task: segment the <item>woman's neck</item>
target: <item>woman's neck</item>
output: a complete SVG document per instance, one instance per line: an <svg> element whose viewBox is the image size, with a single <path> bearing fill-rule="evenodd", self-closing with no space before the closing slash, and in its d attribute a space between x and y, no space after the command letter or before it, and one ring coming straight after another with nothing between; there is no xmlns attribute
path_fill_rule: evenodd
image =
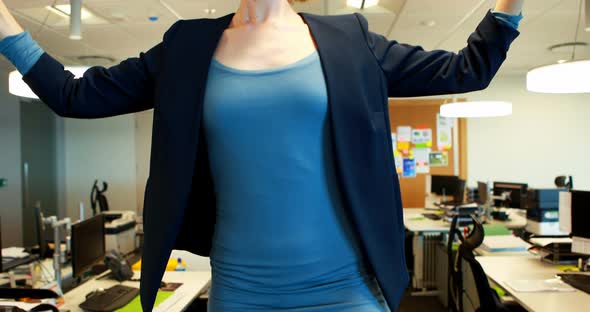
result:
<svg viewBox="0 0 590 312"><path fill-rule="evenodd" d="M301 20L290 4L288 0L241 0L239 7L232 22L232 26L236 27L248 24L253 25L267 23L301 23Z"/></svg>

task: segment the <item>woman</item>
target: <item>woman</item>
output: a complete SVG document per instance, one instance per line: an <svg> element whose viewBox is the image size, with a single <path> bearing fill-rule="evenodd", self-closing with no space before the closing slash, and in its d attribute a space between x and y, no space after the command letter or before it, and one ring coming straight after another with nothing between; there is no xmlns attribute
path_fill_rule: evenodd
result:
<svg viewBox="0 0 590 312"><path fill-rule="evenodd" d="M145 196L144 221L145 233L141 288L142 309L150 312L171 248L185 249L211 258L212 282L209 300L209 311L289 310L294 311L395 311L408 282L404 256L401 199L390 147L387 97L461 93L485 88L505 58L510 43L517 37L516 27L524 0L498 0L494 13L489 12L459 54L442 51L425 52L421 48L400 44L368 31L367 21L361 15L323 16L295 13L289 0L242 0L236 13L216 19L178 21L165 34L162 42L148 51L110 68L94 67L78 80L33 42L2 5L0 23L0 50L15 64L33 91L61 117L98 118L155 108L150 170Z"/></svg>

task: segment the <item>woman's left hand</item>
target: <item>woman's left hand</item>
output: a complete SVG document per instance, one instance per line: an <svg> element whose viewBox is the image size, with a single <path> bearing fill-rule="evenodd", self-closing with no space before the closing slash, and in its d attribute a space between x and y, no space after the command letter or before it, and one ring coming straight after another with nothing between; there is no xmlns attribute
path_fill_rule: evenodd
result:
<svg viewBox="0 0 590 312"><path fill-rule="evenodd" d="M523 5L525 0L497 0L495 8L495 11L503 12L508 14L515 15L519 15L522 11Z"/></svg>

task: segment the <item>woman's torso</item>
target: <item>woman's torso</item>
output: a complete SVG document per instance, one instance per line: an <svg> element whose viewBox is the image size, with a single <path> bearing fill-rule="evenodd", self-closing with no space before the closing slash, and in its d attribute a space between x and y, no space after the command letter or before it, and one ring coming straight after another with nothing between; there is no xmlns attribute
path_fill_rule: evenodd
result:
<svg viewBox="0 0 590 312"><path fill-rule="evenodd" d="M309 53L293 61L298 55L286 50L281 59L275 42L243 56L236 56L234 50L247 49L243 36L250 35L261 41L265 34L243 34L233 33L223 39L210 68L204 107L204 124L217 202L217 220L211 255L213 278L209 301L212 311L238 310L305 309L312 311L387 311L381 293L361 254L358 241L344 210L336 180L327 110L327 93L319 57L310 38L308 47L293 51ZM276 56L267 58L261 65L254 56L260 57L264 52ZM292 37L282 44L291 46ZM235 49L231 38L236 38Z"/></svg>

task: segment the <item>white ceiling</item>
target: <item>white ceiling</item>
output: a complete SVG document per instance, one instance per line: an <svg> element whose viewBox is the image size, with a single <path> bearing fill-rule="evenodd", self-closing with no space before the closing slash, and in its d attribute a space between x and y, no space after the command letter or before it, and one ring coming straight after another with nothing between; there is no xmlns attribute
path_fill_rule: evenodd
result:
<svg viewBox="0 0 590 312"><path fill-rule="evenodd" d="M50 12L43 7L53 4L54 0L3 0L23 27L28 30L46 51L66 64L81 64L77 56L99 55L113 58L117 62L147 49L161 40L162 35L177 18L160 0L83 0L83 5L107 22L100 24L84 24L82 41L73 41L68 38L69 29L64 24L64 19ZM438 48L456 51L464 47L469 34L473 31L488 9L494 6L495 0L381 0L379 8L368 9L363 12L368 18L371 30L404 43L420 45L429 50ZM513 45L502 73L523 73L533 67L570 58L570 53L554 53L547 49L550 45L573 41L578 14L579 0L527 0L523 13L525 17L520 25L521 35ZM235 11L240 0L162 0L175 12L183 18L217 17ZM352 12L345 6L346 0L310 0L306 3L296 5L299 11L321 14L340 14ZM590 42L590 33L584 31L584 16L582 16L578 41ZM590 58L590 48L580 48L577 53L577 58ZM95 62L88 65L111 65L112 62ZM421 25L430 20L437 24L432 27ZM158 16L157 22L150 22L148 16ZM11 66L3 59L1 65L7 69ZM57 4L67 4L69 0L56 0ZM215 13L209 15L206 9L215 9Z"/></svg>

